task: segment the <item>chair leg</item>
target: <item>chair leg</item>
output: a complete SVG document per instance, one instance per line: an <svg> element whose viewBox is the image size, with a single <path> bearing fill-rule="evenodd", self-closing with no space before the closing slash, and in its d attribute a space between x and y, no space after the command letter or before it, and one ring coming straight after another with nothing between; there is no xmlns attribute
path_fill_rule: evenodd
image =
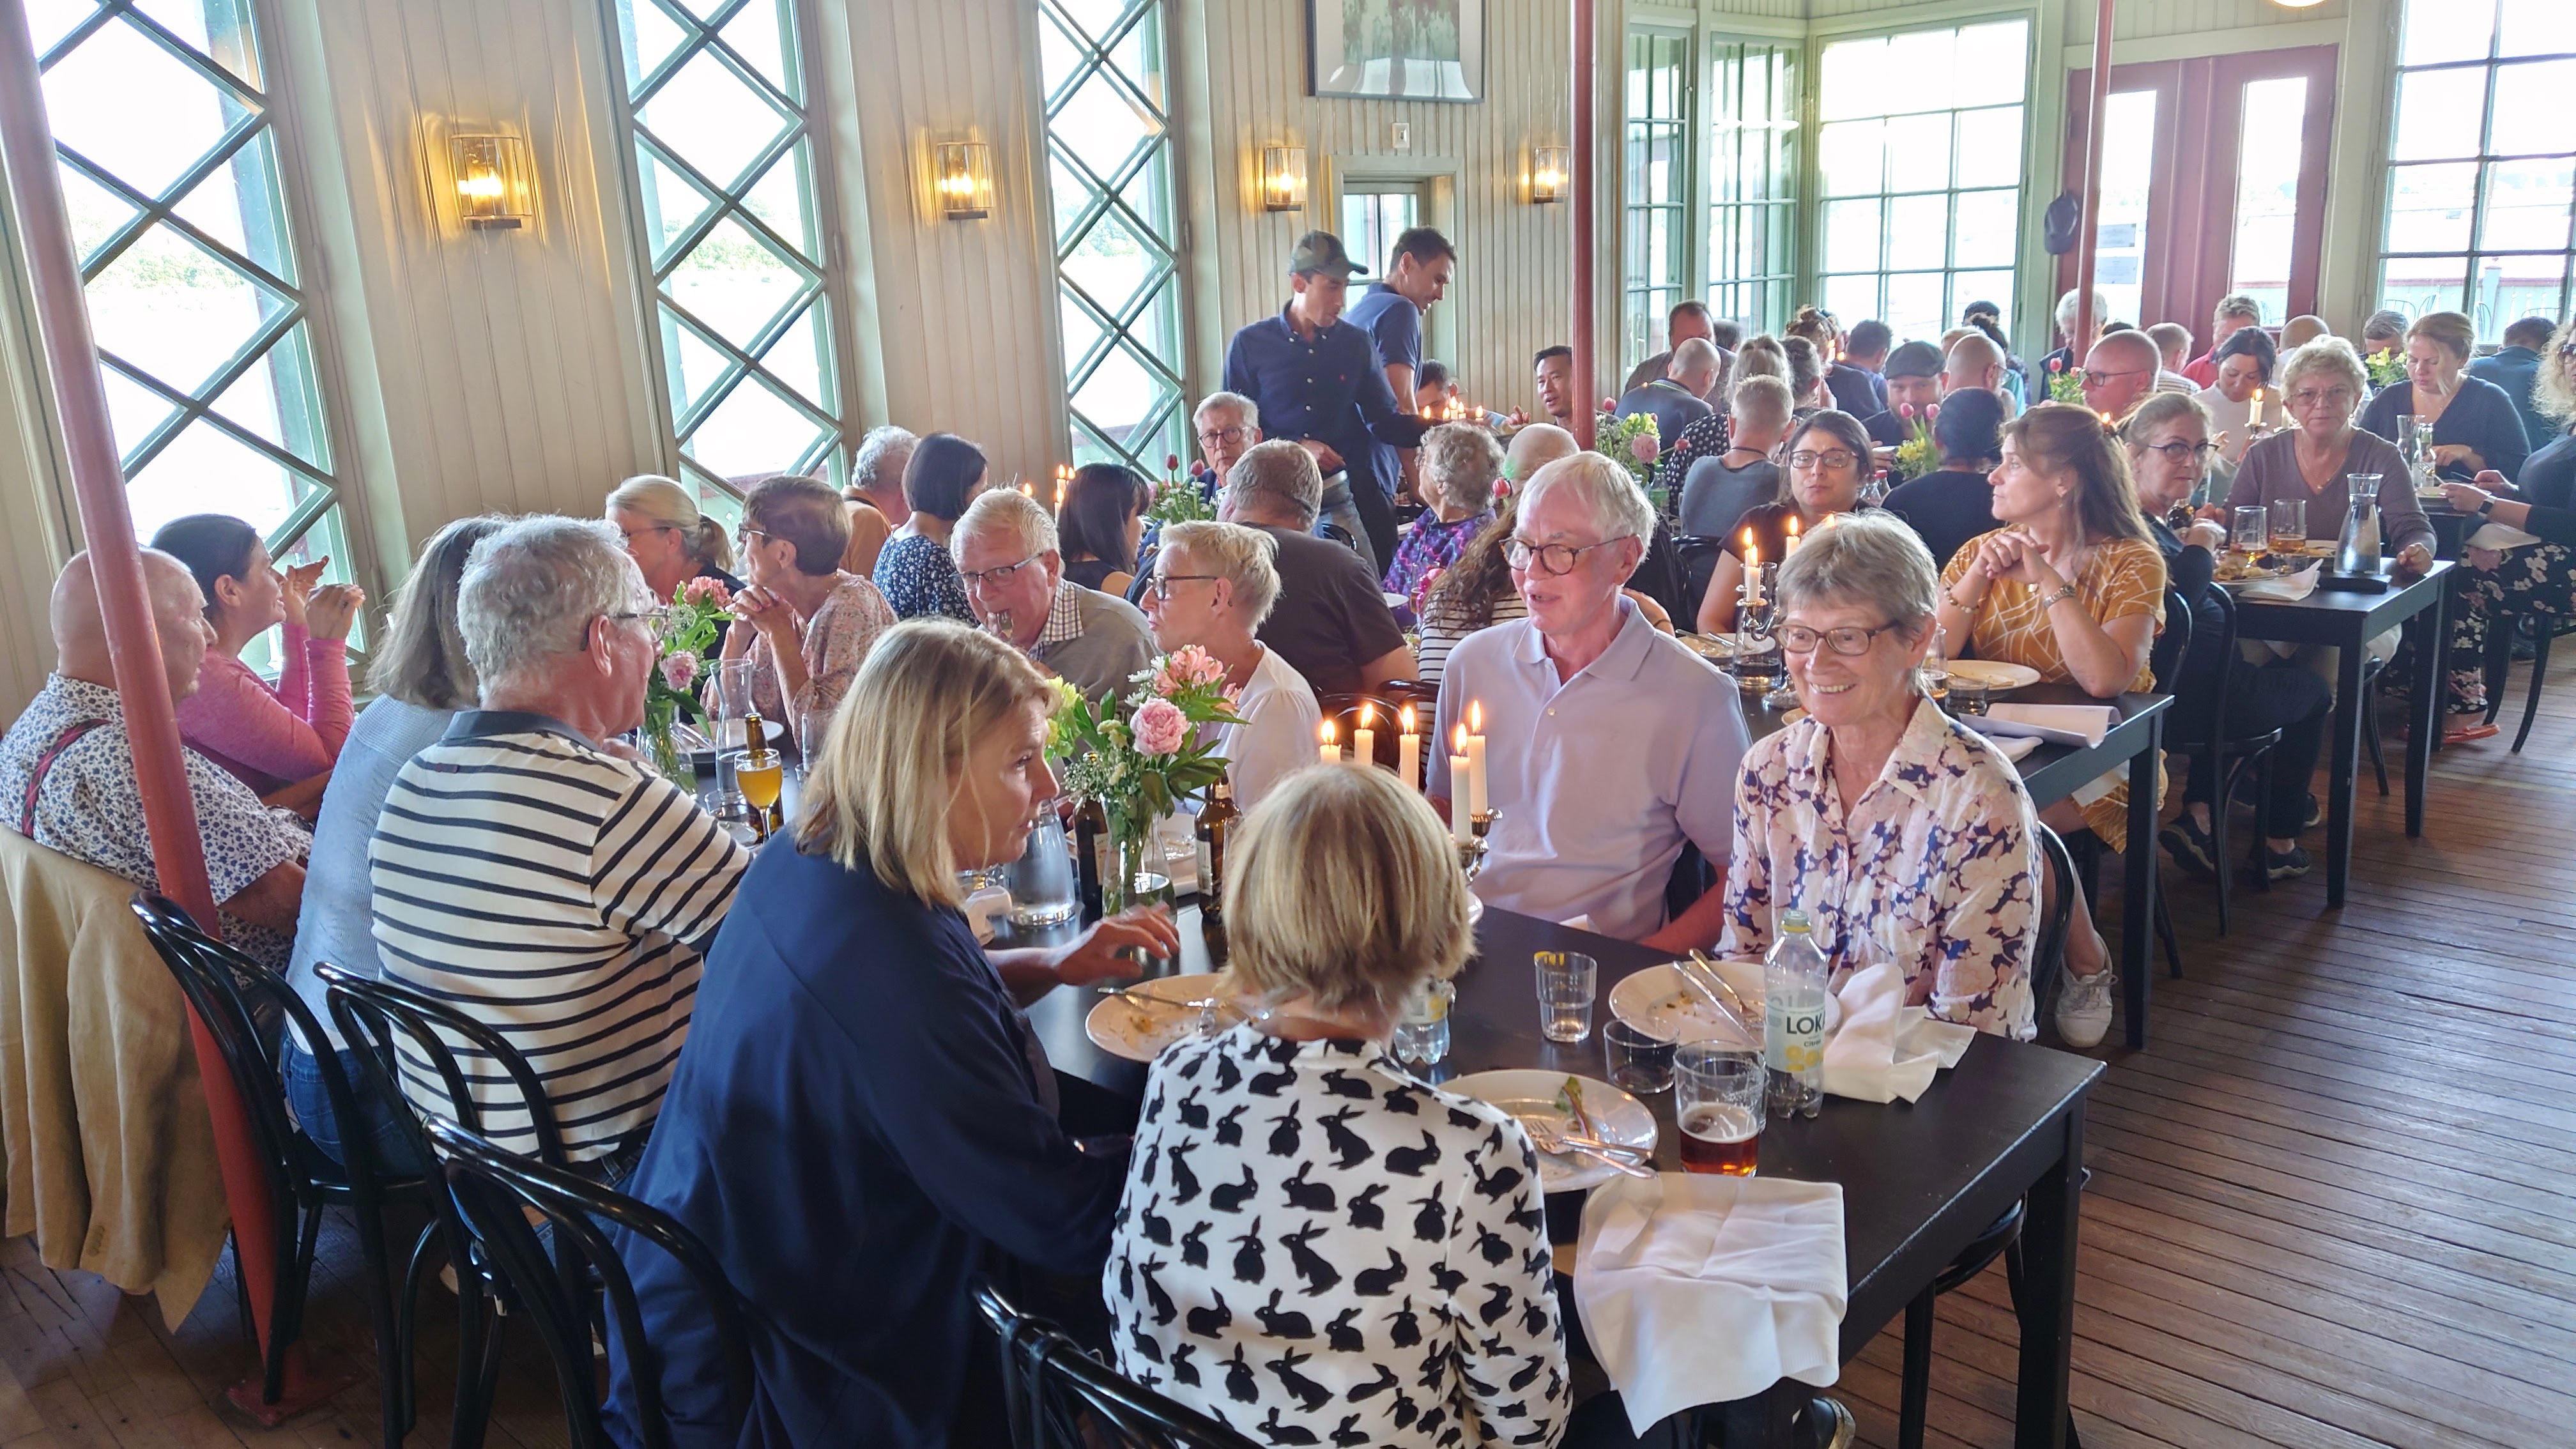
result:
<svg viewBox="0 0 2576 1449"><path fill-rule="evenodd" d="M2217 767L2221 756L2214 748L2210 755L2216 776L2210 830L2212 854L2216 867L2215 873L2216 908L2219 934L2223 937L2229 933L2230 862L2228 845L2233 787L2238 775L2234 769Z"/></svg>
<svg viewBox="0 0 2576 1449"><path fill-rule="evenodd" d="M2156 929L2168 959L2170 977L2180 979L2183 974L2177 939L2170 915L2167 893L2160 889L2156 894Z"/></svg>
<svg viewBox="0 0 2576 1449"><path fill-rule="evenodd" d="M2379 726L2376 681L2366 678L2363 687L2365 692L2362 704L2362 734L2375 774L2379 792L2384 798L2390 794L2384 749ZM2437 707L2434 716L2435 729L2440 727L2441 712Z"/></svg>
<svg viewBox="0 0 2576 1449"><path fill-rule="evenodd" d="M2534 652L2524 713L2512 749L2514 753L2520 753L2532 728L2543 687L2554 631L2553 621L2543 619L2535 631Z"/></svg>
<svg viewBox="0 0 2576 1449"><path fill-rule="evenodd" d="M2518 615L2491 616L2482 661L2484 687L2487 701L2483 723L2493 725L2502 707L2502 692L2508 678L2512 647L2519 625Z"/></svg>
<svg viewBox="0 0 2576 1449"><path fill-rule="evenodd" d="M409 1364L405 1354L406 1345L392 1300L393 1286L380 1208L370 1195L355 1204L355 1216L368 1278L369 1307L378 1349L384 1449L400 1449L407 1429Z"/></svg>
<svg viewBox="0 0 2576 1449"><path fill-rule="evenodd" d="M1935 1295L1928 1287L1906 1306L1900 1398L1900 1421L1897 1440L1898 1449L1923 1449L1928 1409L1928 1383L1931 1366L1931 1336L1934 1325Z"/></svg>
<svg viewBox="0 0 2576 1449"><path fill-rule="evenodd" d="M2275 780L2273 754L2267 747L2257 753L2253 760L2255 791L2258 802L2255 832L2249 853L2254 866L2254 880L2257 891L2269 893L2272 884L2264 857L2266 839L2263 815L2268 809Z"/></svg>
<svg viewBox="0 0 2576 1449"><path fill-rule="evenodd" d="M451 1431L451 1449L483 1449L496 1385L500 1356L509 1320L493 1311L478 1275L462 1262L457 1265L459 1314L459 1336L455 1416Z"/></svg>

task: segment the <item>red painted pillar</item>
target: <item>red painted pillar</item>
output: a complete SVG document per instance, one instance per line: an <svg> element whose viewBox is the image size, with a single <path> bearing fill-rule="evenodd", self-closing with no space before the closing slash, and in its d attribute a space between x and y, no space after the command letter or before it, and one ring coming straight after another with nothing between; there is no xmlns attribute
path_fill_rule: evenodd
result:
<svg viewBox="0 0 2576 1449"><path fill-rule="evenodd" d="M1573 306L1571 378L1575 438L1588 449L1595 441L1596 408L1602 395L1597 386L1595 299L1597 218L1595 163L1596 138L1595 95L1595 0L1572 0L1572 129L1570 189L1574 220L1572 263Z"/></svg>
<svg viewBox="0 0 2576 1449"><path fill-rule="evenodd" d="M2092 341L2094 329L2102 320L2094 312L2102 164L2106 147L2107 113L2116 0L2097 0L2096 30L2090 88L2085 161L2081 185L2074 329L2069 335L2070 372L2080 372Z"/></svg>
<svg viewBox="0 0 2576 1449"><path fill-rule="evenodd" d="M0 0L0 148L24 236L44 348L65 431L84 539L92 559L161 890L212 933L217 921L165 672L93 343L72 235L66 218L32 38L21 0ZM258 1334L266 1342L277 1263L272 1248L277 1213L252 1143L249 1114L208 1033L192 1011L190 1016L240 1258Z"/></svg>

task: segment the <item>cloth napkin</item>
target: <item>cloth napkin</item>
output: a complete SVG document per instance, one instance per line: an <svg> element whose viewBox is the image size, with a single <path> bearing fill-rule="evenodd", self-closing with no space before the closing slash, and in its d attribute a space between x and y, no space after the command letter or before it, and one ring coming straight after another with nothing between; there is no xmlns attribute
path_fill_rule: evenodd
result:
<svg viewBox="0 0 2576 1449"><path fill-rule="evenodd" d="M1997 703L1990 706L1986 716L1971 716L1965 722L1991 737L2034 737L2069 744L2099 745L2117 719L2117 712L2111 706Z"/></svg>
<svg viewBox="0 0 2576 1449"><path fill-rule="evenodd" d="M2009 736L1989 741L2009 760L2017 763L2028 757L2042 742L2038 736Z"/></svg>
<svg viewBox="0 0 2576 1449"><path fill-rule="evenodd" d="M2247 584L2237 590L2237 598L2289 602L2305 598L2315 590L2322 571L2322 559L2283 577Z"/></svg>
<svg viewBox="0 0 2576 1449"><path fill-rule="evenodd" d="M1820 1387L1837 1381L1839 1332L1847 1301L1844 1207L1841 1184L1664 1172L1651 1181L1619 1177L1593 1190L1585 1204L1573 1276L1576 1305L1588 1342L1622 1398L1636 1433L1681 1409L1755 1395L1784 1377Z"/></svg>
<svg viewBox="0 0 2576 1449"><path fill-rule="evenodd" d="M1842 1006L1841 1023L1825 1044L1823 1088L1830 1094L1865 1101L1917 1100L1939 1070L1954 1066L1976 1034L1973 1027L1931 1019L1924 1007L1907 1005L1904 975L1896 964L1881 961L1855 973L1837 994Z"/></svg>
<svg viewBox="0 0 2576 1449"><path fill-rule="evenodd" d="M2497 522L2487 521L2464 541L2464 546L2497 551L2502 551L2542 541L2538 536Z"/></svg>

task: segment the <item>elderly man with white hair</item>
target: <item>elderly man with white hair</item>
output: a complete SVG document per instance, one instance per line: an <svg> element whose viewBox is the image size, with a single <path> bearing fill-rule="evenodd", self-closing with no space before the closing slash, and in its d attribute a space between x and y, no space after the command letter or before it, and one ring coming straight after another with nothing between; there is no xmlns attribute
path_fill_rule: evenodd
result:
<svg viewBox="0 0 2576 1449"><path fill-rule="evenodd" d="M919 437L899 426L885 425L870 429L855 452L850 481L843 491L851 533L840 562L841 570L865 578L872 577L877 556L894 530L908 521L912 510L903 492L902 479Z"/></svg>
<svg viewBox="0 0 2576 1449"><path fill-rule="evenodd" d="M1273 561L1278 545L1267 533L1237 524L1185 521L1165 528L1161 552L1145 590L1146 612L1162 651L1198 646L1225 668L1227 685L1239 691L1232 708L1240 723L1202 726L1227 764L1232 796L1238 808L1249 812L1286 774L1313 762L1321 710L1313 689L1279 652L1264 645L1256 635L1280 598L1281 582Z"/></svg>
<svg viewBox="0 0 2576 1449"><path fill-rule="evenodd" d="M1008 489L987 492L975 498L952 530L950 546L972 609L983 626L1096 702L1149 663L1153 651L1145 615L1131 603L1065 579L1055 522L1045 509L1026 496Z"/></svg>
<svg viewBox="0 0 2576 1449"><path fill-rule="evenodd" d="M1447 742L1474 711L1482 716L1489 806L1501 812L1475 893L1494 906L1556 920L1584 918L1595 931L1668 949L1714 940L1723 919L1723 892L1711 891L1678 919L1665 920L1665 887L1685 844L1695 844L1723 879L1731 839L1733 791L1748 735L1734 684L1654 627L1621 589L1646 549L1655 516L1641 489L1611 460L1587 453L1548 464L1524 488L1505 556L1528 617L1494 625L1459 641L1448 659L1441 687L1430 794L1445 797L1468 786L1449 777Z"/></svg>
<svg viewBox="0 0 2576 1449"><path fill-rule="evenodd" d="M458 596L458 626L479 683L479 708L462 712L396 775L369 848L375 937L386 978L425 991L497 1030L516 1046L543 1082L574 1170L615 1187L639 1160L689 1028L704 952L723 920L749 855L688 793L609 741L641 724L661 612L606 524L531 516L485 537L470 554ZM459 1052L490 1136L511 1151L535 1152L530 1119L498 1065L469 1048ZM454 1116L444 1088L421 1062L403 1074L406 1094L422 1112Z"/></svg>
<svg viewBox="0 0 2576 1449"><path fill-rule="evenodd" d="M1217 391L1204 398L1193 413L1193 428L1210 481L1209 491L1221 490L1230 472L1246 451L1263 440L1258 405L1251 399L1230 391Z"/></svg>

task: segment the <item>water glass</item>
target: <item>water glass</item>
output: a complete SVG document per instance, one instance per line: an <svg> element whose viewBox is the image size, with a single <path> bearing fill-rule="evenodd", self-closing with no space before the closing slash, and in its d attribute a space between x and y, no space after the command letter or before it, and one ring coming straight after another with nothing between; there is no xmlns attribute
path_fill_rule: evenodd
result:
<svg viewBox="0 0 2576 1449"><path fill-rule="evenodd" d="M1953 676L1949 679L1945 704L1954 717L1987 715L1991 691L1986 683Z"/></svg>
<svg viewBox="0 0 2576 1449"><path fill-rule="evenodd" d="M1675 1116L1680 1130L1679 1153L1686 1171L1741 1176L1756 1175L1759 1140L1765 1126L1765 1096L1768 1074L1762 1052L1705 1041L1684 1044L1674 1049Z"/></svg>
<svg viewBox="0 0 2576 1449"><path fill-rule="evenodd" d="M1607 1081L1636 1095L1664 1092L1673 1085L1675 1044L1651 1034L1630 1023L1615 1018L1603 1025L1602 1034L1605 1051Z"/></svg>
<svg viewBox="0 0 2576 1449"><path fill-rule="evenodd" d="M796 711L794 721L795 741L801 770L810 770L822 747L833 718L831 706L816 705Z"/></svg>
<svg viewBox="0 0 2576 1449"><path fill-rule="evenodd" d="M1054 926L1074 920L1080 912L1080 899L1072 851L1055 801L1040 807L1022 857L999 874L1012 899L1010 918L1016 927Z"/></svg>
<svg viewBox="0 0 2576 1449"><path fill-rule="evenodd" d="M1394 1054L1401 1060L1428 1067L1446 1058L1451 1041L1450 1014L1456 992L1453 981L1429 978L1405 998L1393 1037Z"/></svg>
<svg viewBox="0 0 2576 1449"><path fill-rule="evenodd" d="M2275 499L2270 504L2270 546L2274 553L2289 553L2303 550L2307 537L2306 499Z"/></svg>
<svg viewBox="0 0 2576 1449"><path fill-rule="evenodd" d="M2230 538L2231 549L2239 554L2256 555L2265 551L2270 514L2263 505L2246 505L2234 508Z"/></svg>
<svg viewBox="0 0 2576 1449"><path fill-rule="evenodd" d="M1588 955L1565 952L1541 952L1535 954L1537 996L1540 1002L1542 1033L1548 1040L1561 1043L1580 1043L1589 1038L1597 977L1597 961Z"/></svg>

